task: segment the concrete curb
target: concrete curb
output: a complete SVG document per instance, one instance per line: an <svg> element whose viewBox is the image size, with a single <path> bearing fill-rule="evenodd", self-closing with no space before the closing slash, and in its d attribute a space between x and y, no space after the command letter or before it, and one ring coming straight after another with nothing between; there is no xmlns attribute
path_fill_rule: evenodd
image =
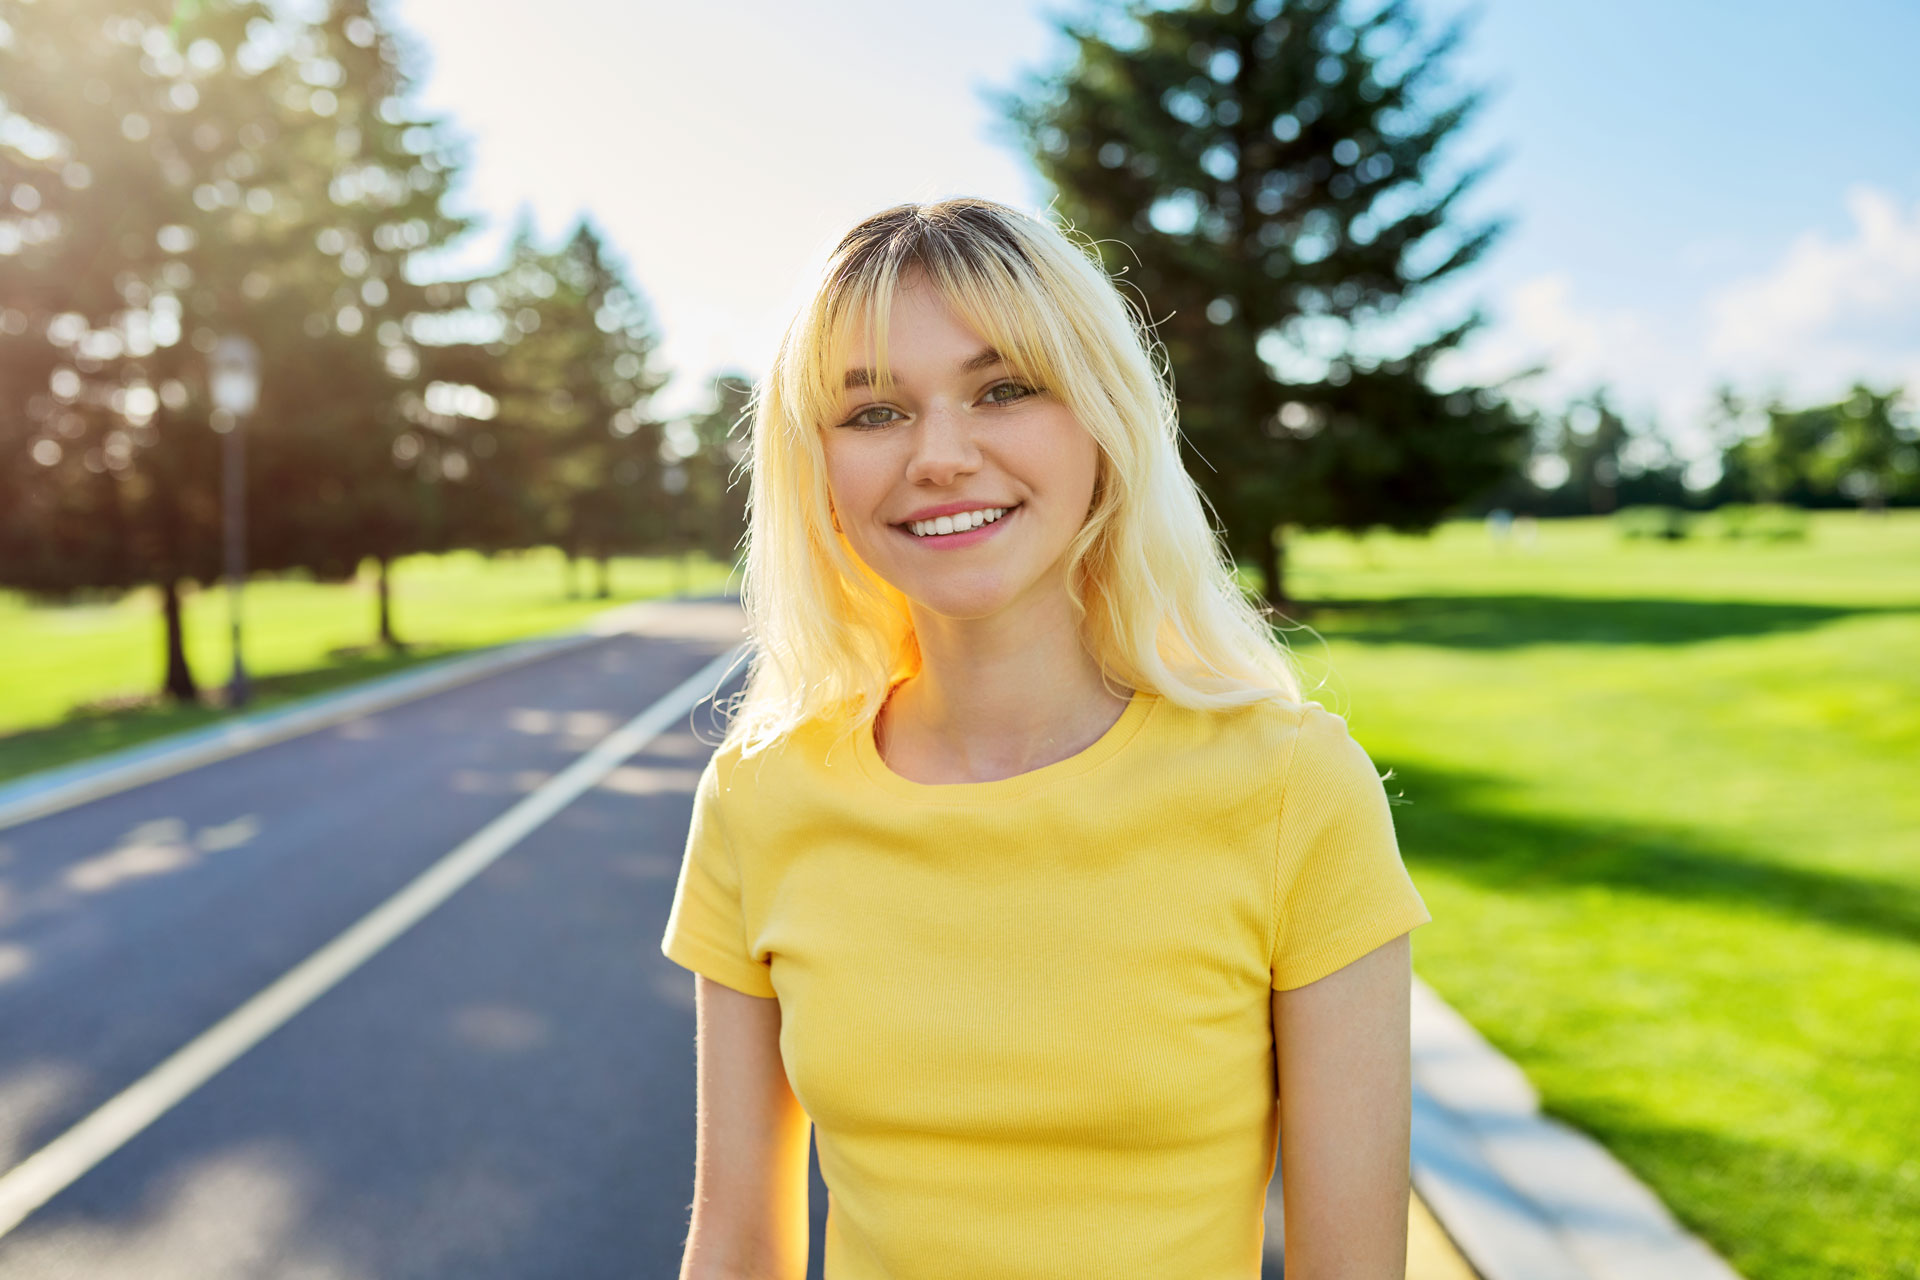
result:
<svg viewBox="0 0 1920 1280"><path fill-rule="evenodd" d="M725 594L640 601L607 609L575 627L432 662L265 711L246 715L65 766L30 774L0 787L0 830L139 785L545 658L565 653L641 628L675 606L700 602L737 601L737 596Z"/></svg>
<svg viewBox="0 0 1920 1280"><path fill-rule="evenodd" d="M1522 1072L1416 976L1412 1003L1413 1181L1418 1192L1483 1280L1741 1280L1737 1273L1703 1242L1680 1226L1652 1191L1590 1137L1540 1113L1538 1096Z"/></svg>

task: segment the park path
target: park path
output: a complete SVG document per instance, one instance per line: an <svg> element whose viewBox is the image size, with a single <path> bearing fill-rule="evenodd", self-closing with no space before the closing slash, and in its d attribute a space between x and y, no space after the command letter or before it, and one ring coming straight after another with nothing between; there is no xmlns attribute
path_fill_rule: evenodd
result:
<svg viewBox="0 0 1920 1280"><path fill-rule="evenodd" d="M673 1276L691 1199L693 1100L692 977L658 953L696 780L720 728L708 704L742 621L732 601L658 609L625 629L447 688L0 829L0 1201L138 1082L415 882L590 763L597 747L653 714L638 749L614 759L540 819L522 821L477 874L130 1135L100 1151L0 1237L0 1280L194 1280ZM1474 1275L1419 1197L1414 1198L1409 1277L1458 1280ZM813 1276L818 1278L827 1193L813 1165ZM1278 1189L1270 1205L1271 1274L1278 1275Z"/></svg>

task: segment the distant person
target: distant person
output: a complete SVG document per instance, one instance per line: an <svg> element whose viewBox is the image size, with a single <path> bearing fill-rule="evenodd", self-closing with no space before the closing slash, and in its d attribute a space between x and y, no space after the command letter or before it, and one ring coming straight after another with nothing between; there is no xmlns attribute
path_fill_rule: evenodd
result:
<svg viewBox="0 0 1920 1280"><path fill-rule="evenodd" d="M809 1122L830 1196L824 1243L826 1280L935 1276L1256 1280L1279 1122L1287 1264L1304 1276L1403 1277L1409 1204L1410 929L1432 919L1401 861L1382 781L1340 717L1305 699L1289 658L1237 585L1176 446L1175 407L1143 326L1089 251L1047 222L985 200L959 199L884 210L849 231L788 328L752 407L750 526L743 596L756 656L724 740L702 774L663 950L697 977L698 1143L684 1280L805 1275Z"/></svg>
<svg viewBox="0 0 1920 1280"><path fill-rule="evenodd" d="M1486 515L1486 525L1490 538L1496 547L1504 546L1508 541L1511 534L1514 518L1510 510L1503 508L1494 508Z"/></svg>
<svg viewBox="0 0 1920 1280"><path fill-rule="evenodd" d="M1531 514L1523 513L1515 519L1514 535L1523 549L1530 550L1537 546L1538 534L1538 520Z"/></svg>

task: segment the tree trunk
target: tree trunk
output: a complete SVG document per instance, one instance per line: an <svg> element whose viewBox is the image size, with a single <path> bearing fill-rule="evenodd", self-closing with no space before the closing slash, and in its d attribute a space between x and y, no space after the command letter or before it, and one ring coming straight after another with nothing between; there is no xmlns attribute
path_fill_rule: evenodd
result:
<svg viewBox="0 0 1920 1280"><path fill-rule="evenodd" d="M177 579L169 577L161 583L166 654L163 695L178 704L196 704L199 700L199 689L187 661L184 646L182 612Z"/></svg>
<svg viewBox="0 0 1920 1280"><path fill-rule="evenodd" d="M565 588L566 598L570 600L577 598L578 594L576 571L576 559L572 547L563 547Z"/></svg>
<svg viewBox="0 0 1920 1280"><path fill-rule="evenodd" d="M597 558L598 577L597 598L606 599L610 597L609 569L609 557L603 554Z"/></svg>
<svg viewBox="0 0 1920 1280"><path fill-rule="evenodd" d="M1276 609L1283 609L1290 603L1287 597L1284 576L1284 530L1277 526L1262 540L1256 554L1262 587L1262 593L1267 603Z"/></svg>
<svg viewBox="0 0 1920 1280"><path fill-rule="evenodd" d="M389 558L384 554L376 554L379 639L381 643L393 650L405 647L397 638L392 627L390 601Z"/></svg>

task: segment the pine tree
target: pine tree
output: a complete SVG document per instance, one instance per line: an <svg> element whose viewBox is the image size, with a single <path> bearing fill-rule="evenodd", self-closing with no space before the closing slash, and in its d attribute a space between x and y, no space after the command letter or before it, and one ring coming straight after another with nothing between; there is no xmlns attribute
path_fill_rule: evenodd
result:
<svg viewBox="0 0 1920 1280"><path fill-rule="evenodd" d="M487 288L505 323L506 338L499 360L497 395L501 404L497 426L512 473L522 478L535 540L559 547L566 558L568 594L577 594L576 561L589 558L599 566L598 595L608 596L607 563L610 556L659 546L667 537L661 449L663 426L650 412L649 401L667 379L656 363L657 339L646 303L590 224L582 220L559 251L541 250L525 214L513 233L506 264Z"/></svg>
<svg viewBox="0 0 1920 1280"><path fill-rule="evenodd" d="M558 269L592 320L594 332L586 359L572 369L576 399L585 409L583 424L571 450L572 463L582 480L572 502L573 540L598 567L597 597L610 596L609 557L663 548L669 542L676 496L667 491L667 462L663 456L664 426L651 412L650 401L668 379L658 364L659 339L647 304L596 228L582 218L558 258Z"/></svg>
<svg viewBox="0 0 1920 1280"><path fill-rule="evenodd" d="M1124 14L1064 26L1077 54L1065 74L1000 98L1002 110L1059 196L1054 205L1139 292L1169 353L1190 469L1209 497L1233 552L1258 564L1267 600L1284 602L1280 527L1425 530L1457 504L1511 472L1524 452L1528 426L1494 389L1441 390L1431 385L1432 364L1484 321L1478 312L1402 352L1368 350L1377 326L1407 302L1479 259L1504 226L1452 227L1453 206L1487 169L1472 168L1435 193L1441 150L1479 104L1476 93L1432 106L1433 83L1463 30L1457 23L1423 51L1405 0L1355 20L1342 0L1217 0L1172 7L1131 6Z"/></svg>
<svg viewBox="0 0 1920 1280"><path fill-rule="evenodd" d="M427 280L415 266L472 229L474 219L449 213L443 204L465 156L448 123L414 104L403 38L364 0L332 0L322 17L301 30L301 75L311 88L299 133L285 138L289 179L302 185L295 198L313 214L301 226L302 241L317 252L317 270L293 270L271 280L263 295L284 294L276 351L267 353L272 376L263 393L265 458L280 468L261 477L287 498L264 516L261 550L270 563L306 568L322 578L346 577L370 556L376 565L377 639L399 648L390 606L389 568L398 556L446 545L441 489L462 484L473 470L460 415L433 393L434 369L422 357L420 333L466 301L457 283Z"/></svg>

